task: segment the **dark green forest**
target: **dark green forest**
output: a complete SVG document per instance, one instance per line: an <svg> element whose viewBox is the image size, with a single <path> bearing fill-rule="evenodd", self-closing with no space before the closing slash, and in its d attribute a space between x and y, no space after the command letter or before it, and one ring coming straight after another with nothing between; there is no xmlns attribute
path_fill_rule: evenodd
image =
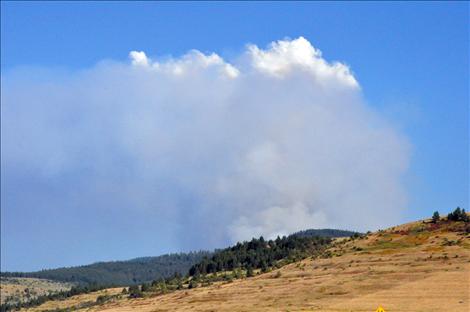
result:
<svg viewBox="0 0 470 312"><path fill-rule="evenodd" d="M189 271L189 276L238 269L242 269L250 271L254 269L260 269L264 271L268 268L276 265L278 261L282 260L289 261L289 259L300 259L307 255L311 255L319 251L326 245L330 243L330 238L339 237L346 237L354 235L359 233L344 230L326 229L307 229L309 230L300 231L293 234L272 240L265 241L262 236L258 239L254 238L249 242L240 242L233 246L228 248L215 251L212 257L206 257L199 263L192 266Z"/></svg>
<svg viewBox="0 0 470 312"><path fill-rule="evenodd" d="M327 237L333 238L342 237L349 237L354 235L355 234L360 234L360 233L352 231L345 230L329 229L306 229L308 230L299 231L291 235L294 235L292 236L307 237L314 237L312 236Z"/></svg>
<svg viewBox="0 0 470 312"><path fill-rule="evenodd" d="M183 275L187 273L190 267L196 263L200 262L203 258L211 255L212 253L205 251L170 254L154 257L138 258L126 261L122 261L100 262L88 265L44 270L33 272L2 272L1 275L7 277L30 277L41 278L64 282L68 282L83 286L88 285L113 286L125 286L143 283L172 276L176 273Z"/></svg>
<svg viewBox="0 0 470 312"><path fill-rule="evenodd" d="M195 276L224 271L231 271L235 269L241 269L249 271L256 269L261 269L261 271L265 271L269 268L277 265L280 260L290 261L301 259L307 256L321 252L331 241L330 237L291 235L290 236L278 237L274 240L265 240L262 236L258 239L254 238L248 242L237 243L235 246L216 251L211 257L206 257L200 262L192 266L189 271L189 276Z"/></svg>

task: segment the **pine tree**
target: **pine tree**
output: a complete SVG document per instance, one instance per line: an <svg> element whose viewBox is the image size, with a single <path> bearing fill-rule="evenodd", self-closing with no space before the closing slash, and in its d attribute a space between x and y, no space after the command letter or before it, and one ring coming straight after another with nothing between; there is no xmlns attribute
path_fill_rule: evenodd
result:
<svg viewBox="0 0 470 312"><path fill-rule="evenodd" d="M470 222L470 219L468 215L466 214L465 209L461 209L460 207L457 207L454 211L448 214L448 220L453 221L459 221Z"/></svg>
<svg viewBox="0 0 470 312"><path fill-rule="evenodd" d="M254 275L253 269L251 265L249 265L247 269L247 271L246 276L249 277L253 277Z"/></svg>

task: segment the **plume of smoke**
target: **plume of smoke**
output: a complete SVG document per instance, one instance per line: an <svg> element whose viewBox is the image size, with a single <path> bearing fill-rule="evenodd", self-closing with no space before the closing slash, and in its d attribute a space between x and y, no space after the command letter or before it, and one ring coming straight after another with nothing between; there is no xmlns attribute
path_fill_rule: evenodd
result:
<svg viewBox="0 0 470 312"><path fill-rule="evenodd" d="M10 177L27 174L40 181L68 181L63 191L54 195L65 211L70 203L106 210L115 215L131 209L137 214L157 213L160 222L172 225L172 234L183 249L208 248L261 235L271 237L307 228L334 227L364 230L398 222L407 200L400 178L407 169L409 155L407 139L363 101L359 83L345 64L326 62L319 50L301 38L274 42L266 50L250 44L243 55L229 63L216 54L207 55L195 50L179 58L162 61L151 59L143 52L131 51L131 64L107 61L80 72L51 75L46 79L43 72L33 70L19 71L2 77L2 166Z"/></svg>

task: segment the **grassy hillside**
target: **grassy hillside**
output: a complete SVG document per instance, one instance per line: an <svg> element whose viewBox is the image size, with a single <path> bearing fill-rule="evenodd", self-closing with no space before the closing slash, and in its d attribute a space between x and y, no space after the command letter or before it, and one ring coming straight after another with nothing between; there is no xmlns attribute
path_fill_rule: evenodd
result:
<svg viewBox="0 0 470 312"><path fill-rule="evenodd" d="M210 252L202 251L187 253L171 254L154 257L137 258L132 260L124 261L101 262L83 266L45 270L25 273L21 272L10 273L8 272L2 272L2 277L25 277L46 279L82 285L89 285L93 284L102 285L128 285L137 284L171 276L177 273L182 274L186 274L191 266L199 262L205 257L210 255Z"/></svg>
<svg viewBox="0 0 470 312"><path fill-rule="evenodd" d="M190 289L185 284L182 290L168 291L145 289L143 298L131 299L121 294L111 299L89 307L89 311L123 312L133 310L153 312L160 311L345 311L375 311L380 304L388 311L467 311L469 306L470 242L470 224L462 221L450 221L445 219L434 223L428 220L411 223L358 237L336 239L331 246L321 253L265 273L255 272L253 277L222 281ZM79 302L67 303L57 300L31 310L38 311L78 307Z"/></svg>
<svg viewBox="0 0 470 312"><path fill-rule="evenodd" d="M1 304L16 304L20 302L24 302L52 292L52 293L69 290L72 286L71 284L53 281L44 279L30 278L4 277L0 277L0 298Z"/></svg>

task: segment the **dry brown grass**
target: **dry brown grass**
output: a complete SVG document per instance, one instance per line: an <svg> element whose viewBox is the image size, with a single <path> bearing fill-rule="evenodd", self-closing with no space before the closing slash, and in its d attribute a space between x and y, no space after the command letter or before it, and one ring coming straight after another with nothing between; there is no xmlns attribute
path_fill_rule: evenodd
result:
<svg viewBox="0 0 470 312"><path fill-rule="evenodd" d="M469 300L470 257L469 236L463 233L461 224L450 224L444 223L437 227L433 225L417 222L396 227L382 232L369 235L365 239L347 240L339 240L329 251L337 256L321 259L308 259L284 267L278 270L247 279L237 280L231 283L219 283L208 287L177 291L168 294L140 299L124 299L98 306L92 307L89 311L123 312L138 311L150 312L167 311L354 311L374 311L381 304L387 312L404 311L470 311ZM36 310L44 310L46 306L41 306Z"/></svg>
<svg viewBox="0 0 470 312"><path fill-rule="evenodd" d="M0 281L0 291L1 305L7 301L15 301L13 302L28 300L28 292L29 294L29 298L33 298L38 296L47 294L49 292L54 292L66 290L70 289L72 285L71 284L52 281L44 279L30 278L22 278L10 277L6 278L2 277Z"/></svg>
<svg viewBox="0 0 470 312"><path fill-rule="evenodd" d="M65 309L65 308L78 307L83 304L88 303L94 303L99 296L104 295L113 295L120 294L123 288L110 288L86 294L77 295L63 300L48 301L43 304L39 306L27 309L23 309L23 311L36 312L48 310Z"/></svg>

